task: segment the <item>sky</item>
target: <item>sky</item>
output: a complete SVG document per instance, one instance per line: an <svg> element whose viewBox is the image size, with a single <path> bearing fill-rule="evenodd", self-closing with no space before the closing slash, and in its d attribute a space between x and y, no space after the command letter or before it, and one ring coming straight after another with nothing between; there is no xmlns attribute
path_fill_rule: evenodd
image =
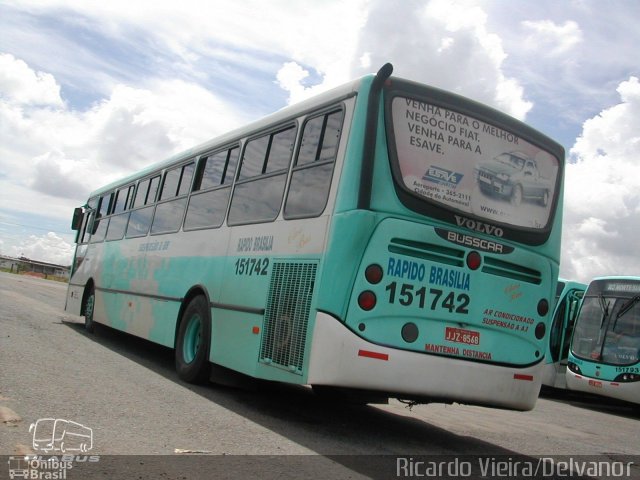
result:
<svg viewBox="0 0 640 480"><path fill-rule="evenodd" d="M84 204L90 191L176 153L327 89L379 69L386 61L394 64L394 75L450 90L502 110L557 140L566 150L565 200L560 275L583 283L599 275L640 275L640 65L638 61L640 2L621 0L468 0L219 0L203 1L127 0L3 0L0 4L0 254L66 265L72 263L74 235L70 228L73 208Z"/></svg>

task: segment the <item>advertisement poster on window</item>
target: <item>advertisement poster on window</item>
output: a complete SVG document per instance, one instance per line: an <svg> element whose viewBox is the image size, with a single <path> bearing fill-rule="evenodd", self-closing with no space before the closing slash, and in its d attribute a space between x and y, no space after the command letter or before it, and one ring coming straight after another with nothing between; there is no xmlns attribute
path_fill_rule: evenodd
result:
<svg viewBox="0 0 640 480"><path fill-rule="evenodd" d="M512 226L539 229L545 228L548 222L558 174L558 159L547 152L512 133L480 120L442 107L405 97L396 97L392 104L394 132L401 175L405 186L417 195L454 209Z"/></svg>

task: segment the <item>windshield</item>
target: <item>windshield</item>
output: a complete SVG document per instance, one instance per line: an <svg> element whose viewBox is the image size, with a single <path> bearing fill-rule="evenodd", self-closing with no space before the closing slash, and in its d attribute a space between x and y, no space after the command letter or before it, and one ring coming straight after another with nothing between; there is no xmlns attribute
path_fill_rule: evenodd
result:
<svg viewBox="0 0 640 480"><path fill-rule="evenodd" d="M511 166L519 170L523 169L524 163L524 159L514 154L504 153L496 157L496 160L501 163Z"/></svg>
<svg viewBox="0 0 640 480"><path fill-rule="evenodd" d="M393 130L400 176L405 188L415 197L462 213L471 214L514 227L542 230L549 225L559 169L558 159L546 151L522 139L518 135L481 120L439 106L403 96L395 96L391 102Z"/></svg>
<svg viewBox="0 0 640 480"><path fill-rule="evenodd" d="M637 363L640 359L640 295L632 296L616 294L601 291L596 295L585 296L577 322L572 343L572 353L578 357L615 365L627 365Z"/></svg>

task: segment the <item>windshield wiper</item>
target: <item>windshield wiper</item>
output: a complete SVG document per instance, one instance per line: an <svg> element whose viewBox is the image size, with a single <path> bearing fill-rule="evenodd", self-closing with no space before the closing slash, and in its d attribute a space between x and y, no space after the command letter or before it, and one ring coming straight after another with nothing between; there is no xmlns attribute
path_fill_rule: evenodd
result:
<svg viewBox="0 0 640 480"><path fill-rule="evenodd" d="M640 301L640 295L636 295L628 301L620 308L616 317L616 320L628 312L634 305Z"/></svg>
<svg viewBox="0 0 640 480"><path fill-rule="evenodd" d="M625 303L621 307L618 312L611 328L614 332L618 319L631 310L634 305L640 301L640 295L636 295Z"/></svg>
<svg viewBox="0 0 640 480"><path fill-rule="evenodd" d="M601 321L600 329L603 325L605 321L609 314L609 304L606 300L602 294L599 294L599 298L598 296L600 306L603 313Z"/></svg>

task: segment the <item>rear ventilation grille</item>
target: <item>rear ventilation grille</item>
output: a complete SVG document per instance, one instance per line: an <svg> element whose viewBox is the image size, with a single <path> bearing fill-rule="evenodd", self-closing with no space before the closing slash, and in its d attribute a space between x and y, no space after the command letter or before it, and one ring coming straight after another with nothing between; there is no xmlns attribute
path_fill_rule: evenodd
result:
<svg viewBox="0 0 640 480"><path fill-rule="evenodd" d="M464 251L457 249L434 244L427 243L395 238L393 238L388 247L389 252L409 256L443 264L460 267L464 266Z"/></svg>
<svg viewBox="0 0 640 480"><path fill-rule="evenodd" d="M538 285L542 282L542 276L540 272L535 270L512 263L486 256L484 256L483 263L482 272L498 276L509 278L516 280Z"/></svg>
<svg viewBox="0 0 640 480"><path fill-rule="evenodd" d="M265 363L279 366L295 373L302 374L308 323L317 268L317 263L303 262L294 263L284 262L274 262L268 295L263 333L260 351L260 360Z"/></svg>

